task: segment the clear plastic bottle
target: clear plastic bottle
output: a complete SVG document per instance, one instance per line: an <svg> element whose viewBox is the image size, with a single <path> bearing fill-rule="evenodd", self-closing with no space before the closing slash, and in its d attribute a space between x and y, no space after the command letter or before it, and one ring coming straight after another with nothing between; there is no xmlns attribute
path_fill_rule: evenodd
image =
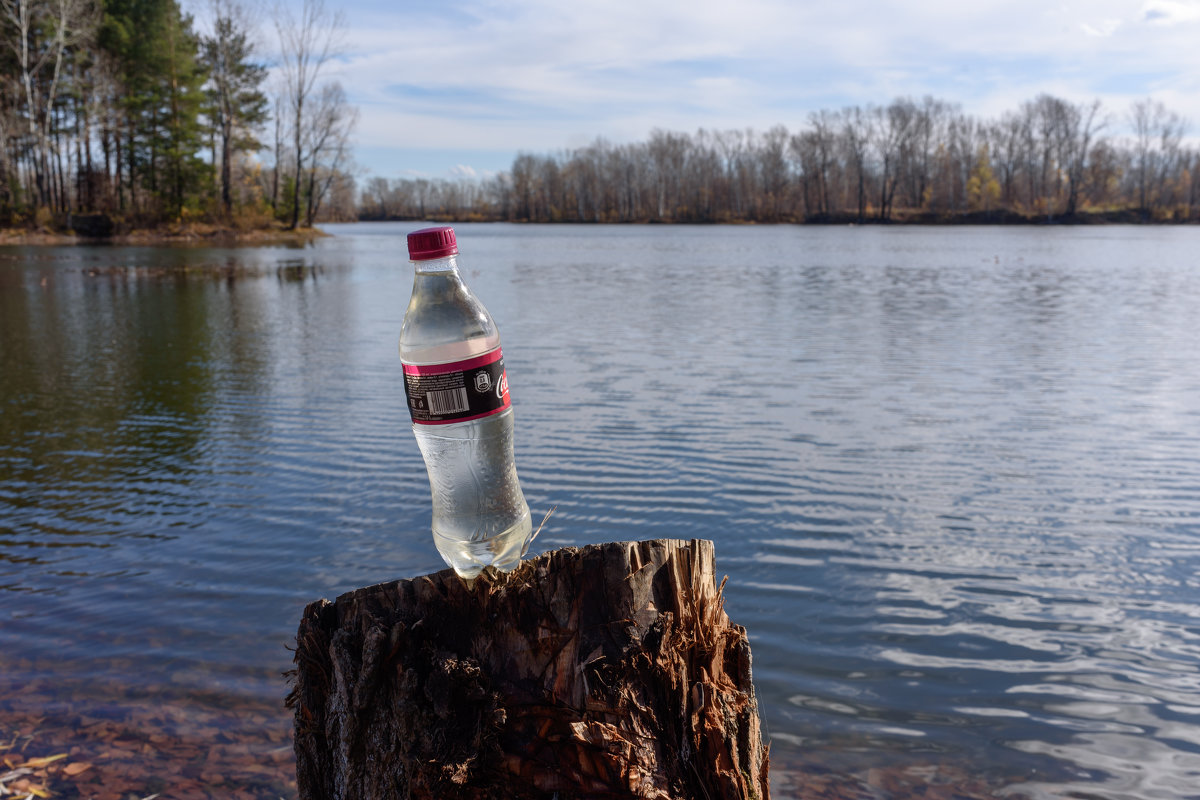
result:
<svg viewBox="0 0 1200 800"><path fill-rule="evenodd" d="M513 414L497 327L486 309L465 284L458 270L456 237L451 226L421 229L408 235L409 254L415 269L413 290L400 333L400 352L413 431L427 467L433 503L432 530L436 547L446 562L463 578L472 581L488 564L507 572L515 568L530 543L532 528L530 513L516 474L513 441Z"/></svg>

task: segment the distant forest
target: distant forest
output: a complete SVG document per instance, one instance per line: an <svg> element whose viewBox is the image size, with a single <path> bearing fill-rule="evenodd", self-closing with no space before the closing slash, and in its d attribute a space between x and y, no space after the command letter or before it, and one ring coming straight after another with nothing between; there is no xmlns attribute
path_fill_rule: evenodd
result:
<svg viewBox="0 0 1200 800"><path fill-rule="evenodd" d="M519 154L509 171L484 180L368 179L360 196L360 219L419 219L554 222L1020 222L1091 219L1136 222L1200 222L1200 150L1186 143L1187 121L1158 102L1142 99L1120 114L1107 111L1099 101L1077 104L1044 94L993 120L965 115L958 105L936 99L897 99L889 105L816 111L796 133L780 125L762 133L751 130L699 131L693 134L655 130L645 142L616 145L600 139L585 147L552 154Z"/></svg>

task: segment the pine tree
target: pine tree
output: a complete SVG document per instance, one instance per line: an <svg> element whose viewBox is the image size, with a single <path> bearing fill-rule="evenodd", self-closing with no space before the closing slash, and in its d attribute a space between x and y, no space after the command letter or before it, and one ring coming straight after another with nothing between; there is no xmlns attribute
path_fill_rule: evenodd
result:
<svg viewBox="0 0 1200 800"><path fill-rule="evenodd" d="M210 115L215 132L220 141L220 183L221 205L227 218L232 212L232 163L236 154L257 151L263 147L253 133L268 119L267 98L260 88L267 74L265 66L252 62L253 51L244 22L240 18L237 7L229 4L218 4L213 34L203 38L203 59L209 73L208 97Z"/></svg>
<svg viewBox="0 0 1200 800"><path fill-rule="evenodd" d="M133 210L180 217L188 201L196 202L203 191L207 171L200 157L204 131L201 114L206 100L202 88L207 76L199 59L199 42L192 29L192 17L182 14L176 0L107 0L101 45L116 64L117 77L125 92L121 100L124 169Z"/></svg>
<svg viewBox="0 0 1200 800"><path fill-rule="evenodd" d="M202 149L205 129L201 116L207 102L202 88L208 76L199 55L199 41L192 28L192 17L180 14L177 4L171 2L172 10L164 19L164 64L166 71L162 85L164 123L161 133L163 139L164 181L159 193L169 203L168 208L173 217L182 216L186 199L197 200L203 192L209 173L199 155Z"/></svg>

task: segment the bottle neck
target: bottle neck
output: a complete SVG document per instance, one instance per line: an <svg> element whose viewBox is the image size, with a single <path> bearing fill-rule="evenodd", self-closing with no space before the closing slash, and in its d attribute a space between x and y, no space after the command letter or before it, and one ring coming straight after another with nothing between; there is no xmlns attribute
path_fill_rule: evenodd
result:
<svg viewBox="0 0 1200 800"><path fill-rule="evenodd" d="M442 258L412 261L416 274L449 274L458 272L457 255L449 255Z"/></svg>

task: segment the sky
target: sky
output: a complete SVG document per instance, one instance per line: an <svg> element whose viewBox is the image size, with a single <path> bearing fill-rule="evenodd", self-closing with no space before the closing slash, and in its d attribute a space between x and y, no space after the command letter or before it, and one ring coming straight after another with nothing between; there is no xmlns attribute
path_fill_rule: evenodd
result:
<svg viewBox="0 0 1200 800"><path fill-rule="evenodd" d="M360 114L355 136L355 159L362 177L407 178L486 177L509 169L517 153L555 153L584 146L601 137L613 143L644 141L654 129L687 132L784 126L793 133L802 129L810 112L930 95L959 105L965 113L992 119L1043 92L1081 104L1098 98L1111 118L1106 133L1118 135L1132 101L1151 97L1190 120L1189 136L1200 130L1200 0L915 0L908 2L849 0L498 0L343 0L342 54L328 66L328 76L341 81Z"/></svg>

